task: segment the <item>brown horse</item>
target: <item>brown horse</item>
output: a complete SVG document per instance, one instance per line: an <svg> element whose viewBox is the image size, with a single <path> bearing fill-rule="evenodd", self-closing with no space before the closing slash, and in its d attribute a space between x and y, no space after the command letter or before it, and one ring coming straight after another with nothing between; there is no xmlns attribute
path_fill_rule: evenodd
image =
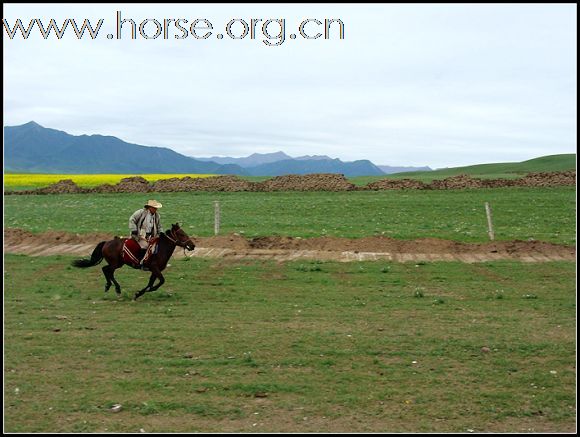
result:
<svg viewBox="0 0 580 437"><path fill-rule="evenodd" d="M155 291L166 281L161 273L165 268L177 245L191 251L196 247L193 242L187 234L176 224L172 224L172 228L165 233L161 232L158 242L158 251L149 257L147 266L151 272L151 274L148 285L144 288L136 293L134 297L135 300L146 292ZM114 276L114 271L126 264L123 258L123 246L125 238L116 237L113 240L100 242L93 251L90 259L82 259L73 261L72 265L76 267L85 268L97 265L104 259L107 261L108 265L104 266L102 270L107 281L105 288L106 293L114 283L117 295L121 295L121 288ZM156 279L159 279L159 283L153 286Z"/></svg>

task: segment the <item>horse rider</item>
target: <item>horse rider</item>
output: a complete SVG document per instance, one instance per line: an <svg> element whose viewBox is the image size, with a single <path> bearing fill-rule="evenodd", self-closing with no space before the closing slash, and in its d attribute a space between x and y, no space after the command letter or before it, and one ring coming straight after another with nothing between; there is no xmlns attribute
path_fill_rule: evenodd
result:
<svg viewBox="0 0 580 437"><path fill-rule="evenodd" d="M144 207L134 212L129 219L129 226L131 233L131 237L138 243L141 248L140 259L142 264L145 253L150 239L159 236L160 230L160 216L157 210L163 205L155 200L148 200Z"/></svg>

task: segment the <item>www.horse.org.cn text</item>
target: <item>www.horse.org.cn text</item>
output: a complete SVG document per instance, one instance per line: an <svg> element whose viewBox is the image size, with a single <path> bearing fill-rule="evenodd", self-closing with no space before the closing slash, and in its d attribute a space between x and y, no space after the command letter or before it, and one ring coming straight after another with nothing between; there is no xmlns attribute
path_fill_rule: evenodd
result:
<svg viewBox="0 0 580 437"><path fill-rule="evenodd" d="M55 38L59 40L65 38L67 34L76 39L95 39L104 37L110 40L119 40L123 39L134 40L140 39L147 40L182 40L186 39L203 40L217 39L244 40L242 39L260 40L267 46L279 46L288 40L329 40L344 39L344 22L337 18L308 18L293 26L288 26L285 18L271 18L267 19L253 18L249 19L235 18L231 19L223 26L216 26L211 20L204 18L199 19L167 18L162 19L150 18L139 20L122 16L122 12L117 10L114 29L107 33L103 27L105 20L101 17L94 26L86 17L79 25L75 19L67 18L59 25L55 19L37 18L30 19L27 23L19 18L11 22L4 18L3 25L6 36L11 40L18 39L26 40L34 36L49 39Z"/></svg>

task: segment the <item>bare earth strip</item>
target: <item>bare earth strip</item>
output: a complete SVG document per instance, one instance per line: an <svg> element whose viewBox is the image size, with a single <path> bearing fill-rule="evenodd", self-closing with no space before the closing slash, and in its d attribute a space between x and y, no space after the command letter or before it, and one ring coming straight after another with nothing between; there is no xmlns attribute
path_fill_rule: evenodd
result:
<svg viewBox="0 0 580 437"><path fill-rule="evenodd" d="M515 260L525 262L576 261L576 247L536 241L509 241L469 244L431 238L415 240L397 240L385 237L368 237L357 239L323 237L306 239L287 237L262 237L247 239L238 235L223 236L194 238L197 246L194 252L186 252L177 247L174 258L192 257L241 259L246 258L288 261L301 259L339 261L345 262L377 260L405 262L461 261L467 263L474 263L501 260ZM19 229L4 229L4 252L34 256L43 256L64 254L88 257L98 242L113 239L112 235L98 233L83 235L57 231L35 234Z"/></svg>

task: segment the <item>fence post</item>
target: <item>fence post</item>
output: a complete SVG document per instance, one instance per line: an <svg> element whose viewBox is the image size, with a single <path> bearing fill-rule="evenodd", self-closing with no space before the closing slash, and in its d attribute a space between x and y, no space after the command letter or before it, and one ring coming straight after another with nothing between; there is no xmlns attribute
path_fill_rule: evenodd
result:
<svg viewBox="0 0 580 437"><path fill-rule="evenodd" d="M492 219L492 215L491 208L488 202L485 202L485 207L487 219L488 227L488 233L490 240L494 241L494 233Z"/></svg>
<svg viewBox="0 0 580 437"><path fill-rule="evenodd" d="M214 201L214 234L217 235L219 234L221 218L219 201Z"/></svg>

